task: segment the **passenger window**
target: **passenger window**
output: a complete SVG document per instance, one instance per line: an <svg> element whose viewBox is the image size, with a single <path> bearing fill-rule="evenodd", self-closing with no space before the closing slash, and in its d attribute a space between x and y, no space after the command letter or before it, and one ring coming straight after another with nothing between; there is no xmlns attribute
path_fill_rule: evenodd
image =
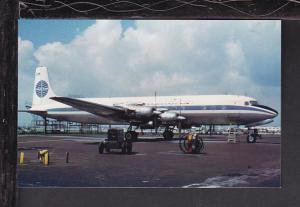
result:
<svg viewBox="0 0 300 207"><path fill-rule="evenodd" d="M246 101L245 104L247 107L249 104L249 102Z"/></svg>

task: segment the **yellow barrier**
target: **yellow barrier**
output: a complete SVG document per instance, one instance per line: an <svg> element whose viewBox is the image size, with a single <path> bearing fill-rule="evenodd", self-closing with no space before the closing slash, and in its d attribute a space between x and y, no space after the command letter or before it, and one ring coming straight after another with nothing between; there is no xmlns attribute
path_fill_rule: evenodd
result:
<svg viewBox="0 0 300 207"><path fill-rule="evenodd" d="M49 153L47 152L44 157L44 165L48 165L49 163Z"/></svg>
<svg viewBox="0 0 300 207"><path fill-rule="evenodd" d="M188 134L187 140L190 141L194 140L193 139L193 134Z"/></svg>
<svg viewBox="0 0 300 207"><path fill-rule="evenodd" d="M49 154L48 150L42 150L38 152L38 156L39 160L41 160L44 165L48 165L49 163Z"/></svg>
<svg viewBox="0 0 300 207"><path fill-rule="evenodd" d="M20 164L24 164L24 152L20 152Z"/></svg>

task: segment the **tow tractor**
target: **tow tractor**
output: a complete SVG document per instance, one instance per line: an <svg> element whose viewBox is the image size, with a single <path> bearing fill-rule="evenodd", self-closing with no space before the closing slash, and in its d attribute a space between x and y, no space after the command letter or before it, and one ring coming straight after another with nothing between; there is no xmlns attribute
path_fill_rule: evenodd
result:
<svg viewBox="0 0 300 207"><path fill-rule="evenodd" d="M130 139L126 139L124 135L124 130L122 129L109 129L107 138L103 141L100 142L98 148L100 154L103 154L104 150L108 153L109 153L111 149L121 149L122 153L126 154L124 153L130 154L132 151L132 140Z"/></svg>

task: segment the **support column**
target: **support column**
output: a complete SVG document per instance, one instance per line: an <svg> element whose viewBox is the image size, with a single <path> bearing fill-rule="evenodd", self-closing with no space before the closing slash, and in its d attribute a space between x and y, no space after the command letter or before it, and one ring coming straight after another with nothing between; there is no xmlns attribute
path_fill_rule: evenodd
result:
<svg viewBox="0 0 300 207"><path fill-rule="evenodd" d="M12 207L16 206L16 175L17 153L17 78L17 44L18 40L17 33L18 1L12 0L2 0L0 4L0 175L1 179L0 186L0 207Z"/></svg>

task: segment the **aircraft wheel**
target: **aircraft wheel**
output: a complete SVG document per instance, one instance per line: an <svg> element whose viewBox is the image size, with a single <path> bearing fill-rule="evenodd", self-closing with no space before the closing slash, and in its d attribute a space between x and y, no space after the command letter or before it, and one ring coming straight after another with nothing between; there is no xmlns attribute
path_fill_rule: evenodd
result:
<svg viewBox="0 0 300 207"><path fill-rule="evenodd" d="M172 131L165 131L163 134L164 139L167 140L172 140L174 135Z"/></svg>
<svg viewBox="0 0 300 207"><path fill-rule="evenodd" d="M99 149L99 154L103 154L104 148L104 144L105 143L101 142L99 144L98 151Z"/></svg>
<svg viewBox="0 0 300 207"><path fill-rule="evenodd" d="M247 135L247 143L255 143L256 141L256 135L252 134L248 134L250 135Z"/></svg>
<svg viewBox="0 0 300 207"><path fill-rule="evenodd" d="M164 139L166 139L167 135L167 131L164 131L163 134Z"/></svg>

